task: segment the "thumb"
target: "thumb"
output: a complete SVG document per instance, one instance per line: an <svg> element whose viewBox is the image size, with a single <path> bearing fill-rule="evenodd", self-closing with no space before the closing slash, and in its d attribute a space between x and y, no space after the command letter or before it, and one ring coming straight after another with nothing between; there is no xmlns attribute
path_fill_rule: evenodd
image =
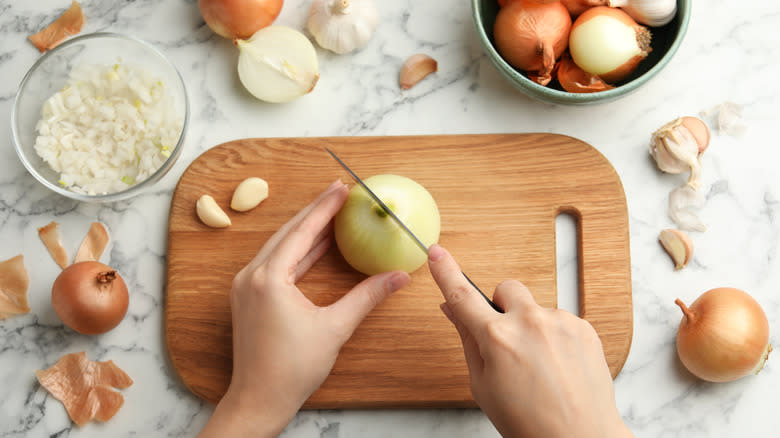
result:
<svg viewBox="0 0 780 438"><path fill-rule="evenodd" d="M329 317L338 327L343 328L344 342L348 339L363 320L374 308L392 294L407 285L411 279L408 273L401 271L393 271L371 276L357 285L348 293L336 302L328 306Z"/></svg>

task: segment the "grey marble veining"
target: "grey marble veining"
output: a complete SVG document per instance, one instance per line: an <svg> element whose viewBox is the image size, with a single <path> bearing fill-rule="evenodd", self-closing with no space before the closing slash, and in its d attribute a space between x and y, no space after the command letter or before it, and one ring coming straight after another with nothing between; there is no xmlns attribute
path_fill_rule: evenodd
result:
<svg viewBox="0 0 780 438"><path fill-rule="evenodd" d="M82 33L101 31L125 32L153 43L169 56L184 76L191 101L192 117L183 154L171 172L153 190L128 201L105 205L80 204L50 193L27 174L12 148L9 119L17 85L40 54L26 39L55 18L70 3L66 0L0 0L0 118L0 220L0 261L22 253L31 272L30 314L0 322L0 437L195 436L214 409L188 392L171 370L163 339L164 278L168 205L176 182L188 164L206 149L225 141L245 137L439 134L520 132L553 132L577 137L595 146L612 162L622 179L629 204L634 310L634 338L628 361L615 383L618 407L637 437L706 437L777 436L780 425L777 407L780 391L779 359L772 357L760 375L728 384L707 384L692 377L677 360L674 339L681 315L673 302L677 297L689 302L709 288L729 285L748 291L760 301L770 319L775 343L780 319L780 182L776 108L780 101L780 5L774 2L695 1L689 32L675 59L653 80L633 94L610 104L587 107L565 107L532 101L507 85L483 54L472 25L469 2L451 0L415 1L379 1L383 21L367 48L353 55L340 56L318 50L322 77L313 93L283 106L262 104L244 91L236 75L237 51L232 43L213 34L200 17L195 0L83 1L88 21ZM727 100L744 105L745 134L737 138L713 133L712 145L703 157L703 185L708 201L700 213L710 229L693 235L697 249L687 269L677 273L656 240L659 230L673 225L666 215L667 194L682 182L681 176L659 174L647 153L651 131L679 115L695 115ZM53 220L60 222L65 246L73 253L93 219L108 225L113 240L103 260L121 268L133 295L127 317L115 330L98 337L81 336L63 326L50 307L49 290L59 270L38 240L37 228ZM313 411L299 413L282 437L496 437L496 431L479 410L404 410L396 411ZM50 366L63 354L85 350L92 360L114 359L136 382L123 392L127 403L110 423L73 427L63 407L39 386L32 371ZM401 92L396 82L400 66L409 54L427 52L439 61L439 71L410 90ZM288 0L277 23L303 29L309 1ZM562 250L560 264L573 273L573 250Z"/></svg>

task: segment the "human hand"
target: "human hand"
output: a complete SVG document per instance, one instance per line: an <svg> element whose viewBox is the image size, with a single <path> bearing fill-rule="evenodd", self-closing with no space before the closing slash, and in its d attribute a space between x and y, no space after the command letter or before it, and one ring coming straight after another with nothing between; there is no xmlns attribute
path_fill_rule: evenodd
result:
<svg viewBox="0 0 780 438"><path fill-rule="evenodd" d="M317 307L297 288L296 283L328 249L332 241L332 219L344 203L348 193L346 185L337 181L273 235L250 263L239 272L234 279L230 296L233 327L233 372L230 386L201 436L277 436L294 416L303 403L325 380L333 366L341 348L367 314L378 304L410 281L409 275L401 271L384 273L367 278L338 301L326 307Z"/></svg>
<svg viewBox="0 0 780 438"><path fill-rule="evenodd" d="M633 436L622 420L616 408L612 381L599 337L588 322L564 310L542 308L536 303L527 288L517 281L505 281L496 288L493 300L505 313L495 312L466 280L456 262L446 250L434 244L429 250L429 264L431 272L446 300L440 308L455 326L461 338L471 379L471 390L475 400L503 436L530 438L542 437L551 438L576 436L582 438L629 437Z"/></svg>

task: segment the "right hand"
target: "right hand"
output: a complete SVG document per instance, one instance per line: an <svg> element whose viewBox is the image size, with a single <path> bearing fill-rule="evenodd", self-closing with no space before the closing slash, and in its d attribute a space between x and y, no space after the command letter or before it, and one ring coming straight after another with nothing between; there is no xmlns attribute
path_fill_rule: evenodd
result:
<svg viewBox="0 0 780 438"><path fill-rule="evenodd" d="M453 257L437 244L429 249L429 268L446 301L440 306L460 334L471 379L471 390L475 400L503 436L531 438L559 438L575 436L582 438L627 437L633 436L622 420L616 407L612 380L598 335L588 322L564 310L542 308L536 303L527 288L517 281L505 281L496 288L493 301L506 312L497 313L467 281Z"/></svg>

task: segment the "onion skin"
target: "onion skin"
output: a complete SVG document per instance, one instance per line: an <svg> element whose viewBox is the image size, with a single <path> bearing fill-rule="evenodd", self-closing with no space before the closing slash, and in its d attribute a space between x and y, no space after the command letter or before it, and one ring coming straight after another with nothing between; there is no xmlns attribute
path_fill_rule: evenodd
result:
<svg viewBox="0 0 780 438"><path fill-rule="evenodd" d="M685 367L693 374L701 379L712 382L726 382L733 381L752 373L757 374L762 368L772 348L769 342L769 324L765 314L759 303L748 294L738 289L730 288L717 288L705 292L688 308L678 298L675 302L683 311L684 315L679 327L676 341L678 354Z"/></svg>
<svg viewBox="0 0 780 438"><path fill-rule="evenodd" d="M199 0L198 5L201 13L208 26L216 33L221 36L232 40L239 39L249 39L256 31L269 25L278 17L283 5L283 0Z"/></svg>
<svg viewBox="0 0 780 438"><path fill-rule="evenodd" d="M55 281L52 288L52 303L54 310L65 325L80 333L90 335L104 333L116 327L122 320L127 312L129 301L129 295L125 282L117 272L108 266L96 261L86 261L73 264L61 272Z"/></svg>
<svg viewBox="0 0 780 438"><path fill-rule="evenodd" d="M615 88L608 84L597 76L586 72L581 69L568 57L564 57L559 61L556 76L561 86L565 91L573 93L590 93L603 91Z"/></svg>
<svg viewBox="0 0 780 438"><path fill-rule="evenodd" d="M597 6L587 10L578 17L573 23L569 37L569 49L574 62L582 69L587 72L598 76L609 84L621 81L631 74L642 60L646 58L651 51L650 43L652 36L650 31L645 27L640 25L624 12L618 9L605 6ZM600 20L611 19L611 25L617 21L633 31L629 37L635 45L633 49L634 55L621 60L620 64L615 65L618 55L623 57L624 53L618 54L615 49L611 52L605 48L622 46L621 50L625 49L627 42L620 39L616 40L614 31L608 35L602 33L607 26L600 22L601 26L595 28L590 21L595 19ZM593 39L597 40L597 49L591 46ZM605 68L606 63L614 66L610 70Z"/></svg>
<svg viewBox="0 0 780 438"><path fill-rule="evenodd" d="M570 14L560 2L548 3L541 3L531 0L515 0L506 4L498 13L494 26L494 39L498 51L509 64L518 69L534 75L536 82L546 85L551 81L555 60L559 58L567 47L569 33L572 24Z"/></svg>

